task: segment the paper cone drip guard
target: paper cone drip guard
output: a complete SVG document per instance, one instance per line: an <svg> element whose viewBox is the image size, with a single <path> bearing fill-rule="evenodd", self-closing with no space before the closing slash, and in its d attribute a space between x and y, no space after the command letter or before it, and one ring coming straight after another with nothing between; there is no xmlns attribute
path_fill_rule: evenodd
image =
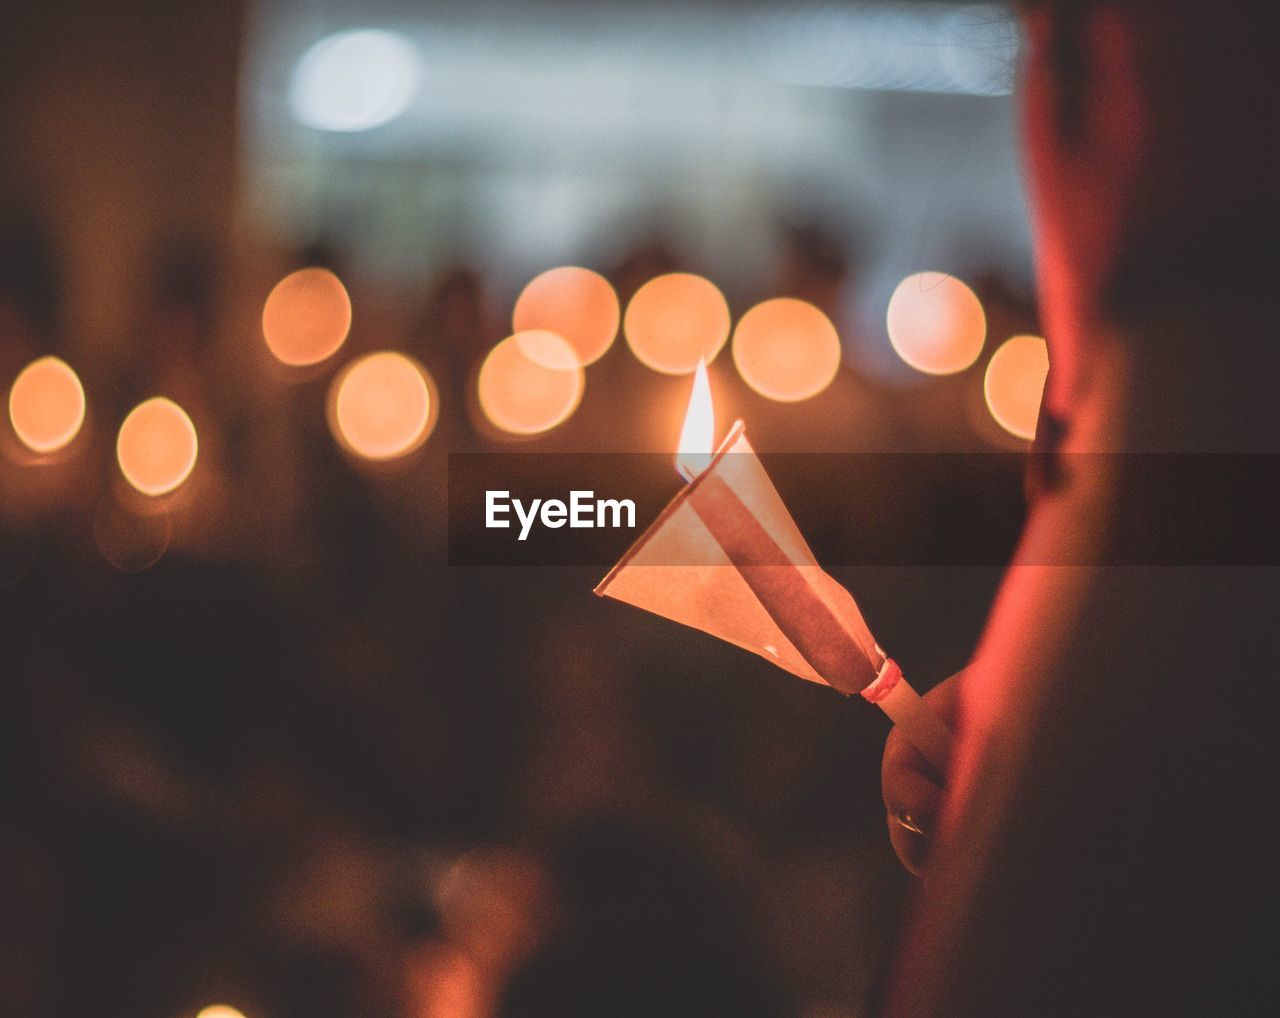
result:
<svg viewBox="0 0 1280 1018"><path fill-rule="evenodd" d="M596 588L596 592L705 632L760 655L801 678L826 683L848 695L860 691L875 681L885 660L851 595L819 566L746 437L742 421L735 424L706 469L682 489Z"/></svg>

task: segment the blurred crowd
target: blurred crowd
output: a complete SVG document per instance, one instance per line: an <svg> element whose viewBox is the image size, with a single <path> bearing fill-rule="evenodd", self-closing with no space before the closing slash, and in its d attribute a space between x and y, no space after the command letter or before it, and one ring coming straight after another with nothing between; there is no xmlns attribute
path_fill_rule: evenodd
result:
<svg viewBox="0 0 1280 1018"><path fill-rule="evenodd" d="M874 992L907 886L886 841L877 774L886 722L863 705L794 679L736 650L591 595L603 569L451 568L446 564L447 453L490 450L673 451L690 380L649 371L618 341L588 372L582 405L562 426L516 446L487 425L472 396L483 356L510 331L511 295L484 266L453 264L417 293L361 278L345 263L339 238L245 268L187 237L158 245L150 278L140 281L132 327L113 344L85 347L64 325L63 295L76 284L37 218L11 217L0 235L0 389L34 358L53 353L73 365L85 387L84 431L56 456L26 456L6 423L0 466L4 836L0 841L0 1012L190 1015L219 1000L249 1016L856 1015ZM773 403L739 380L725 351L711 366L721 428L744 416L758 450L857 453L1016 448L984 418L979 369L895 390L842 365L833 384L805 403ZM877 637L925 687L965 663L999 575L992 567L833 569L858 597ZM325 394L340 365L379 348L413 355L434 381L439 416L423 447L391 464L360 461L333 441ZM282 274L310 264L331 268L350 290L354 326L340 353L314 368L288 369L269 356L259 325L264 298ZM199 436L199 458L187 482L165 499L147 499L123 484L113 448L121 419L141 398L164 393L187 410ZM800 296L839 321L856 263L837 237L809 225L782 231L767 293L727 293L735 314L765 296ZM947 541L949 507L973 501L955 477L907 493L868 491L866 504L808 507L816 532L837 533L873 516L926 543ZM615 266L602 268L623 305L646 280L687 266L671 245L646 238ZM992 338L1035 329L1034 311L995 276L975 281ZM993 533L1017 532L1016 511L985 520Z"/></svg>

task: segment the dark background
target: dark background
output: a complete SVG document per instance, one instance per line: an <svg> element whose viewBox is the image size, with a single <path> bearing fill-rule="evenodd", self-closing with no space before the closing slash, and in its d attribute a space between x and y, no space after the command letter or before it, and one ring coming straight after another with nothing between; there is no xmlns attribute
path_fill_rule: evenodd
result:
<svg viewBox="0 0 1280 1018"><path fill-rule="evenodd" d="M772 404L739 382L725 353L711 369L722 425L741 415L763 453L991 453L981 469L906 483L891 469L876 484L814 483L800 458L780 457L778 479L819 556L864 541L869 524L905 554L831 571L855 593L875 634L922 690L965 664L999 578L999 552L972 559L973 539L1008 549L1020 523L1021 445L993 427L982 404L982 365L942 380L913 375L894 359L883 333L883 303L897 278L927 267L965 274L988 310L988 345L1036 327L1008 95L932 93L897 84L830 88L775 82L778 124L731 130L746 83L702 93L697 83L738 49L725 30L747 16L724 4L686 5L697 23L674 32L670 4L619 5L616 24L576 4L319 6L55 2L7 12L0 44L0 385L45 352L74 363L89 397L87 426L65 454L37 463L18 454L6 421L0 468L0 1011L6 1014L190 1015L219 1000L249 1015L750 1014L823 1016L864 1011L893 940L908 882L887 845L877 770L888 722L868 705L792 678L745 653L591 593L603 568L448 565L448 454L511 452L467 410L476 362L506 332L513 294L535 271L568 261L600 268L625 300L649 276L680 267L719 279L735 317L762 296L799 295L828 310L846 345L846 363L830 389L804 404ZM504 93L449 132L424 114L358 137L329 136L289 122L283 98L292 61L324 33L364 23L416 32L414 17L468 35L634 55L629 121L585 109L572 124L613 124L599 150L564 133L563 111L513 113L529 133L503 133ZM340 453L325 426L324 393L337 364L387 345L416 355L440 387L440 420L424 448L379 470ZM517 452L671 455L689 382L644 370L620 342L589 371L586 400L568 423ZM357 324L334 362L291 375L269 360L257 325L264 297L281 274L306 263L335 268L350 288ZM200 461L186 486L145 513L122 489L112 442L127 409L158 390L183 402L201 434ZM695 54L688 79L643 69L678 41ZM681 483L667 464L646 472L659 505ZM509 215L501 202L527 191L527 215Z"/></svg>

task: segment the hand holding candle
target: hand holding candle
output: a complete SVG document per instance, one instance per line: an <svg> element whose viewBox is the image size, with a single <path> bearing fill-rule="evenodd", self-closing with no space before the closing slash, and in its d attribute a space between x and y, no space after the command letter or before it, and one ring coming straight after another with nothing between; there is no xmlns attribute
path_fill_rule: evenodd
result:
<svg viewBox="0 0 1280 1018"><path fill-rule="evenodd" d="M690 481L601 583L595 593L619 599L708 632L762 655L801 677L825 683L848 695L858 692L882 708L937 768L946 768L951 733L903 678L897 665L877 646L851 595L820 568L748 442L741 422L736 423L713 456L713 408L704 366L699 366L677 456L678 470Z"/></svg>

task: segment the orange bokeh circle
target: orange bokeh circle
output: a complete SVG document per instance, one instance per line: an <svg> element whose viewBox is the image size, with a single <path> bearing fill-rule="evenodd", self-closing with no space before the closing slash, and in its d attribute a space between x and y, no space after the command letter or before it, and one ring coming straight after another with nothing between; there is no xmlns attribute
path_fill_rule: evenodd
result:
<svg viewBox="0 0 1280 1018"><path fill-rule="evenodd" d="M382 351L364 356L350 364L333 381L330 396L330 427L338 443L353 455L372 460L392 460L406 455L425 443L435 423L436 408L431 381L425 369L414 359L398 352Z"/></svg>
<svg viewBox="0 0 1280 1018"><path fill-rule="evenodd" d="M504 432L517 435L532 435L547 431L565 421L577 408L585 388L585 375L574 348L559 334L542 330L514 333L496 345L487 356L479 372L478 393L480 408L489 422Z"/></svg>
<svg viewBox="0 0 1280 1018"><path fill-rule="evenodd" d="M9 398L9 415L14 432L26 447L39 455L58 451L68 445L79 434L85 418L86 402L83 387L74 370L58 357L46 356L31 363L20 372L11 388Z"/></svg>
<svg viewBox="0 0 1280 1018"><path fill-rule="evenodd" d="M187 479L195 465L198 453L198 442L196 430L189 416L179 405L164 397L154 397L143 402L133 409L121 424L117 439L117 460L125 479L137 490L148 496L160 496L173 491Z"/></svg>
<svg viewBox="0 0 1280 1018"><path fill-rule="evenodd" d="M577 266L563 266L543 272L528 283L516 301L513 313L513 331L544 330L559 334L573 347L582 365L593 363L606 353L616 338L620 320L618 297L611 284L598 273Z"/></svg>
<svg viewBox="0 0 1280 1018"><path fill-rule="evenodd" d="M940 375L954 374L967 368L975 362L984 347L987 326L985 313L978 298L965 283L951 275L932 271L917 273L907 277L896 287L889 301L886 320L890 342L902 360L912 367L927 374Z"/></svg>
<svg viewBox="0 0 1280 1018"><path fill-rule="evenodd" d="M837 331L827 316L812 303L792 298L777 298L762 302L749 310L739 322L733 336L732 356L739 373L751 388L770 399L785 402L801 401L817 395L832 382L840 366L841 346Z"/></svg>
<svg viewBox="0 0 1280 1018"><path fill-rule="evenodd" d="M308 267L289 274L274 287L265 302L262 318L263 335L272 354L283 363L292 366L313 366L333 355L343 344L351 327L352 313L350 299L340 279L327 268Z"/></svg>
<svg viewBox="0 0 1280 1018"><path fill-rule="evenodd" d="M624 319L624 331L628 345L638 360L655 371L676 375L692 373L700 360L710 364L723 346L729 335L731 321L727 302L715 284L700 276L686 273L671 273L656 277L639 288L629 302Z"/></svg>
<svg viewBox="0 0 1280 1018"><path fill-rule="evenodd" d="M1046 342L1043 338L1031 335L1019 335L1010 338L997 349L987 366L984 382L984 394L990 414L1002 428L1019 438L1030 440L1034 438L1049 364Z"/></svg>

